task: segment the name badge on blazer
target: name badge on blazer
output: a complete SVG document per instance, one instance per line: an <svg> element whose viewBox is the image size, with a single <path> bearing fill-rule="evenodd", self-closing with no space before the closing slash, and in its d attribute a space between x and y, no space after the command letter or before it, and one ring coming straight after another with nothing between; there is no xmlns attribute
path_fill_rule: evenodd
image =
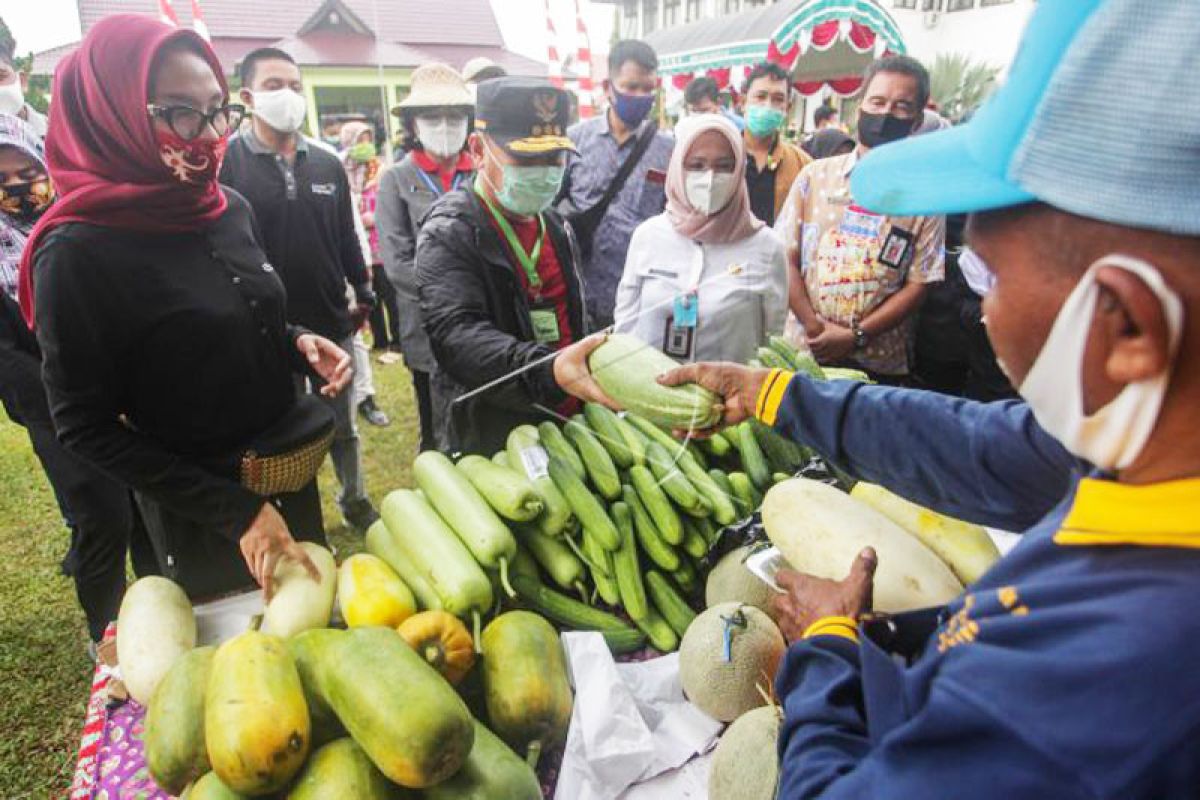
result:
<svg viewBox="0 0 1200 800"><path fill-rule="evenodd" d="M892 269L901 269L907 264L913 247L914 237L912 233L894 226L889 230L883 246L878 257L879 261L885 266Z"/></svg>

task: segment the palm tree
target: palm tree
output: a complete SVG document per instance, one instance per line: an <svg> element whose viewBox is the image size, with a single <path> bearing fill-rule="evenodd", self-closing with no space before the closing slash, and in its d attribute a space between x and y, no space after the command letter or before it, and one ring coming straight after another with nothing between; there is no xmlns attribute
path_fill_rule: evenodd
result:
<svg viewBox="0 0 1200 800"><path fill-rule="evenodd" d="M932 100L936 103L941 114L955 123L959 122L977 109L996 87L996 79L1000 71L998 67L986 63L974 62L964 53L938 54L930 71Z"/></svg>

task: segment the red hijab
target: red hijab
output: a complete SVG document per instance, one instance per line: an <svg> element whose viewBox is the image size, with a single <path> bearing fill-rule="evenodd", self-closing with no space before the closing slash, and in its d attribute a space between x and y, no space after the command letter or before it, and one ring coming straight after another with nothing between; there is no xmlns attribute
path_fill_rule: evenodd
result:
<svg viewBox="0 0 1200 800"><path fill-rule="evenodd" d="M148 110L151 68L157 53L166 45L187 39L208 60L224 92L228 90L220 62L210 46L193 31L171 27L147 16L124 14L107 17L92 27L78 49L59 64L55 76L45 158L59 198L34 228L22 257L19 290L22 313L32 329L34 320L32 268L38 246L53 228L72 221L141 232L174 232L194 230L218 219L226 210L227 200L216 179L203 183L180 182L163 159Z"/></svg>

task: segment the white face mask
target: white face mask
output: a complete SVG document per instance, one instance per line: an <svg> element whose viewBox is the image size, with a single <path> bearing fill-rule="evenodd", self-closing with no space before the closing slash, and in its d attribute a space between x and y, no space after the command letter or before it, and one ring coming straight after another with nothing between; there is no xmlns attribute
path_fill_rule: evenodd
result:
<svg viewBox="0 0 1200 800"><path fill-rule="evenodd" d="M24 107L25 102L21 86L19 77L14 77L12 84L0 85L0 113L15 115Z"/></svg>
<svg viewBox="0 0 1200 800"><path fill-rule="evenodd" d="M1170 355L1173 362L1182 335L1184 316L1182 301L1165 283L1157 269L1145 261L1113 253L1093 264L1069 296L1058 314L1047 339L1019 391L1030 406L1039 424L1073 453L1107 472L1123 469L1131 465L1142 452L1156 425L1171 375L1170 367L1154 378L1126 385L1110 403L1089 416L1084 413L1082 371L1088 337L1100 292L1095 275L1102 266L1114 267L1125 270L1141 278L1158 297L1168 326Z"/></svg>
<svg viewBox="0 0 1200 800"><path fill-rule="evenodd" d="M685 171L685 193L689 204L698 211L710 216L722 210L731 200L737 188L737 180L733 173L717 172L713 170L697 171Z"/></svg>
<svg viewBox="0 0 1200 800"><path fill-rule="evenodd" d="M415 124L418 138L425 149L437 158L448 158L459 153L465 141L467 132L467 121L466 117L450 118L416 117Z"/></svg>
<svg viewBox="0 0 1200 800"><path fill-rule="evenodd" d="M293 133L299 130L306 118L307 104L304 96L287 88L271 91L253 92L253 114L279 133Z"/></svg>

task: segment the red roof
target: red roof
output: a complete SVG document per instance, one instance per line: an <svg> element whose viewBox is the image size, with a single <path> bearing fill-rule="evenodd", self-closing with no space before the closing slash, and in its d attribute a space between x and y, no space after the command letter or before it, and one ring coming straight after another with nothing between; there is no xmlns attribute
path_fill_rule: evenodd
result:
<svg viewBox="0 0 1200 800"><path fill-rule="evenodd" d="M372 30L378 38L343 31L323 30L319 24L301 36L299 32L333 0L201 0L201 11L220 61L231 72L246 54L257 47L274 46L289 52L302 66L360 67L364 66L411 67L432 61L442 61L460 69L471 57L486 56L515 74L545 76L547 65L506 50L489 0L339 0L357 20ZM158 0L76 0L84 33L104 16L120 13L157 14ZM38 74L51 74L60 59L75 49L74 42L37 54L33 71ZM177 1L173 4L181 26L191 26L191 3Z"/></svg>

